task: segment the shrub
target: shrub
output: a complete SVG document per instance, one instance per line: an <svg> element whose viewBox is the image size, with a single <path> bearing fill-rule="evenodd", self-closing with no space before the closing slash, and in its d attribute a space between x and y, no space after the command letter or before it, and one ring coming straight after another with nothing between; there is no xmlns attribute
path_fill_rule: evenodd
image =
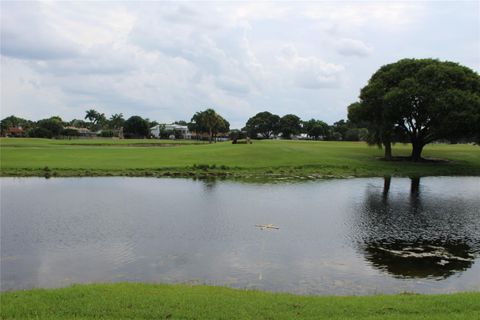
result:
<svg viewBox="0 0 480 320"><path fill-rule="evenodd" d="M45 128L39 127L35 128L33 128L28 131L28 135L29 137L40 138L51 138L53 137L53 133L49 130Z"/></svg>
<svg viewBox="0 0 480 320"><path fill-rule="evenodd" d="M73 129L69 128L68 128L61 130L61 135L64 136L79 136L79 134L78 130Z"/></svg>
<svg viewBox="0 0 480 320"><path fill-rule="evenodd" d="M111 130L102 130L100 134L101 137L112 137L114 136L114 132Z"/></svg>

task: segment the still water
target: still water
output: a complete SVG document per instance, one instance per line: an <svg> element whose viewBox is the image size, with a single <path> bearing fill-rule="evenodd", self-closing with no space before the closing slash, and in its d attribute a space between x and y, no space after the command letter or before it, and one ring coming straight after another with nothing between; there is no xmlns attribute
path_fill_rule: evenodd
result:
<svg viewBox="0 0 480 320"><path fill-rule="evenodd" d="M195 283L309 294L362 294L408 292L438 293L480 289L480 177L436 177L416 179L400 178L379 178L336 180L286 184L250 184L220 181L208 182L183 179L116 178L1 178L1 250L0 270L2 290L42 287L60 287L75 283L134 281L157 283ZM280 229L258 228L257 224L271 224Z"/></svg>

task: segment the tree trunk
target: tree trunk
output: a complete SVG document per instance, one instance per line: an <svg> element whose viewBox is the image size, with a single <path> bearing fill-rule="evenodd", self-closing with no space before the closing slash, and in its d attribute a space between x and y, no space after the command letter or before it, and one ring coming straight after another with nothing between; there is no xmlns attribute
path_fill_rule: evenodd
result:
<svg viewBox="0 0 480 320"><path fill-rule="evenodd" d="M213 134L211 129L209 132L209 143L212 143Z"/></svg>
<svg viewBox="0 0 480 320"><path fill-rule="evenodd" d="M388 198L388 194L390 189L391 181L391 176L385 176L384 179L383 193L382 193L384 201L385 200Z"/></svg>
<svg viewBox="0 0 480 320"><path fill-rule="evenodd" d="M384 148L385 152L384 157L385 160L390 161L392 158L392 154L391 143L390 141L386 141L385 143L384 141Z"/></svg>
<svg viewBox="0 0 480 320"><path fill-rule="evenodd" d="M420 177L411 177L411 187L410 191L411 195L416 196L420 195L419 194L420 186Z"/></svg>
<svg viewBox="0 0 480 320"><path fill-rule="evenodd" d="M412 177L411 179L410 200L410 207L413 213L416 214L419 212L420 204L421 206L420 197L420 178L418 177Z"/></svg>
<svg viewBox="0 0 480 320"><path fill-rule="evenodd" d="M412 149L411 158L413 162L418 162L422 159L421 156L421 155L424 145L423 143L416 141L412 141Z"/></svg>

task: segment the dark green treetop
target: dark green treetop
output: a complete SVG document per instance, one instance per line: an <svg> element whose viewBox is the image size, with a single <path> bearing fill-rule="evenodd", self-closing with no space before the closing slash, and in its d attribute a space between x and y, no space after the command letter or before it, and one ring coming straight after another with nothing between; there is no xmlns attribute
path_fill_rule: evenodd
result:
<svg viewBox="0 0 480 320"><path fill-rule="evenodd" d="M256 113L256 115L250 118L249 118L244 129L250 137L255 138L259 135L262 137L267 139L272 137L276 133L278 132L280 121L280 117L267 111Z"/></svg>
<svg viewBox="0 0 480 320"><path fill-rule="evenodd" d="M367 85L361 90L360 99L360 106L356 105L352 106L348 114L354 118L368 121L370 130L377 143L390 143L397 130L405 135L412 144L412 161L421 161L421 153L425 145L439 139L453 140L463 138L472 139L479 134L480 110L480 76L472 70L453 62L445 62L433 59L405 59L382 67L372 76Z"/></svg>

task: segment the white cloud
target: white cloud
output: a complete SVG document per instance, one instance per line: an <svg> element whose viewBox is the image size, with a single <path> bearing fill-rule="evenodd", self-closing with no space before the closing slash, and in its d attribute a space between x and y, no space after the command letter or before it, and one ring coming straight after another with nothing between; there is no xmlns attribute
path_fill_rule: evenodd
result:
<svg viewBox="0 0 480 320"><path fill-rule="evenodd" d="M43 21L48 21L55 33L72 42L76 43L83 51L87 51L92 47L100 45L123 46L127 40L128 34L134 25L138 17L131 13L129 8L114 2L99 2L90 5L80 2L42 2L41 10L37 13L41 15Z"/></svg>
<svg viewBox="0 0 480 320"><path fill-rule="evenodd" d="M39 119L54 115L61 115L69 112L69 106L65 100L66 96L56 84L49 84L45 79L19 60L16 59L1 57L1 94L0 111L2 118L11 115L15 115L26 118L33 119Z"/></svg>
<svg viewBox="0 0 480 320"><path fill-rule="evenodd" d="M39 62L35 61L30 63L33 69L41 73L48 73L60 76L71 76L81 74L90 75L94 74L99 75L126 73L135 69L138 67L137 55L135 51L130 49L122 48L115 49L108 46L99 45L80 55L63 59L47 60Z"/></svg>
<svg viewBox="0 0 480 320"><path fill-rule="evenodd" d="M420 2L390 2L386 1L380 2L346 2L342 4L336 3L313 3L308 5L304 8L303 13L306 17L328 23L337 30L348 33L355 32L355 30L369 25L389 30L389 31L402 29L412 24L417 22L419 18L425 14L424 10L426 10L424 4Z"/></svg>
<svg viewBox="0 0 480 320"><path fill-rule="evenodd" d="M373 50L372 48L366 45L366 44L359 40L349 39L340 39L336 44L336 49L339 54L347 56L354 56L363 57L372 54Z"/></svg>
<svg viewBox="0 0 480 320"><path fill-rule="evenodd" d="M77 56L80 49L75 43L57 33L51 23L42 17L41 11L42 7L38 3L22 2L12 2L7 5L2 2L1 19L1 55L22 59L33 60L38 59L42 60L61 59Z"/></svg>
<svg viewBox="0 0 480 320"><path fill-rule="evenodd" d="M308 89L315 89L339 87L341 85L342 75L345 70L342 65L325 62L323 60L313 56L300 56L293 45L288 45L281 49L281 54L278 58L279 62L287 69L287 77L292 80L294 85Z"/></svg>

